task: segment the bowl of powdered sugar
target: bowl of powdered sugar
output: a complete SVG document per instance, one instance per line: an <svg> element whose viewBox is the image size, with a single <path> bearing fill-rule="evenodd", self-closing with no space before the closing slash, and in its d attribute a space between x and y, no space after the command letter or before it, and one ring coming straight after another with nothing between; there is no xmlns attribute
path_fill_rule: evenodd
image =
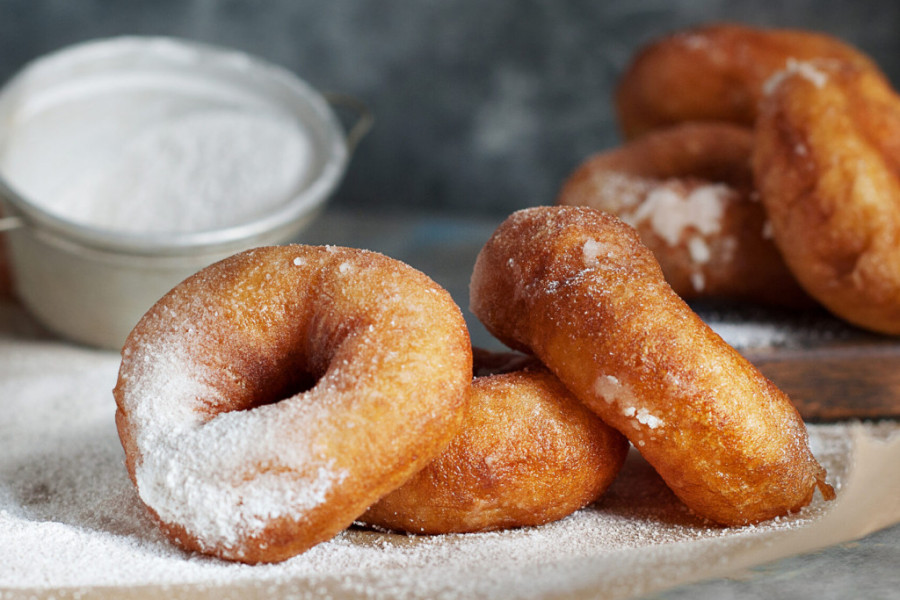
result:
<svg viewBox="0 0 900 600"><path fill-rule="evenodd" d="M217 260L249 247L293 241L331 196L343 176L350 151L348 137L325 97L290 72L243 53L170 38L125 37L84 43L50 54L27 65L0 90L0 229L7 229L15 285L19 298L48 329L75 341L103 347L118 348L141 315L161 296L184 277Z"/></svg>

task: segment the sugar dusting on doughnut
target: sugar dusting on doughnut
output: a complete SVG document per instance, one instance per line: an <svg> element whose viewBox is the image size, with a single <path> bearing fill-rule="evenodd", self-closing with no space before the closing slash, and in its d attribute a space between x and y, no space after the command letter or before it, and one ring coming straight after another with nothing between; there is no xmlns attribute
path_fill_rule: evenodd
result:
<svg viewBox="0 0 900 600"><path fill-rule="evenodd" d="M636 228L645 244L653 251L668 281L680 296L688 299L713 297L791 306L809 306L810 301L791 275L772 240L764 235L765 214L753 186L750 161L753 135L749 129L718 123L689 123L653 131L618 148L599 153L585 160L565 182L556 200L557 204L588 206L611 213Z"/></svg>
<svg viewBox="0 0 900 600"><path fill-rule="evenodd" d="M172 541L187 549L251 563L283 560L335 535L373 503L435 457L454 436L461 421L471 373L471 348L462 315L447 293L417 270L378 254L345 248L289 246L248 251L204 269L172 290L146 314L126 341L115 395L117 403L116 421L126 456L126 465L140 496Z"/></svg>
<svg viewBox="0 0 900 600"><path fill-rule="evenodd" d="M805 427L789 399L742 357L710 330L665 283L658 265L631 228L609 215L589 208L563 206L528 209L513 214L498 229L479 254L471 284L471 308L488 330L513 348L533 352L581 400L631 440L679 497L694 511L716 522L730 525L754 523L793 511L809 503L816 488L829 497L834 493L825 481L825 473L809 451Z"/></svg>
<svg viewBox="0 0 900 600"><path fill-rule="evenodd" d="M649 178L631 177L621 173L594 173L595 194L590 201L590 205L611 212L640 231L648 231L661 240L669 251L679 252L684 248L688 259L689 279L696 292L704 291L705 276L702 269L713 257L711 247L722 232L725 207L731 202L740 201L737 190L723 184L675 180L655 181ZM734 244L724 242L717 257L727 262L733 258ZM662 258L669 265L673 261Z"/></svg>
<svg viewBox="0 0 900 600"><path fill-rule="evenodd" d="M198 532L203 550L234 546L240 539L260 535L272 519L296 518L325 500L330 489L347 476L346 470L337 470L330 461L319 461L302 446L292 445L288 436L274 436L281 411L269 406L260 406L253 410L221 414L210 420L209 413L227 402L215 387L202 382L220 376L194 359L189 351L190 340L163 339L142 354L143 362L130 393L142 398L155 398L156 402L135 402L130 413L134 428L139 432L134 441L142 450L142 457L135 469L135 482L142 501L155 510L162 521L179 523L188 530ZM265 465L274 455L284 467L312 474L303 486L266 472L254 473L246 465ZM309 412L316 407L307 405L296 409ZM315 422L316 417L310 414L303 419ZM189 327L184 336L194 333Z"/></svg>
<svg viewBox="0 0 900 600"><path fill-rule="evenodd" d="M718 235L721 231L727 196L736 195L736 191L724 184L702 184L695 187L683 186L689 189L679 189L673 184L664 184L654 188L639 207L630 214L626 213L620 216L625 222L635 225L646 223L671 247L678 246L687 236L688 244L702 242L704 237ZM689 252L693 259L698 256L696 252ZM708 257L696 262L708 262Z"/></svg>
<svg viewBox="0 0 900 600"><path fill-rule="evenodd" d="M772 76L786 68L798 69L815 81L821 81L820 73L808 66L807 61L822 59L834 60L877 71L877 66L865 54L834 37L819 33L787 29L768 29L726 23L701 26L676 32L654 40L639 50L621 78L615 98L621 129L627 139L635 139L653 130L689 121L718 121L752 127L757 117L759 103Z"/></svg>
<svg viewBox="0 0 900 600"><path fill-rule="evenodd" d="M816 61L800 61L793 58L788 58L785 64L785 68L774 73L763 85L763 93L767 95L771 94L785 79L795 74L805 78L818 88L822 88L827 83L828 77L827 73L816 65Z"/></svg>

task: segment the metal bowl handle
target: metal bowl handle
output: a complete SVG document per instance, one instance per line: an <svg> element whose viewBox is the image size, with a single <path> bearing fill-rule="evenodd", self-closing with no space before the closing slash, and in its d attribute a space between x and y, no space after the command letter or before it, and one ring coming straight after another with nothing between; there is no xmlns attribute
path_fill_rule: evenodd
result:
<svg viewBox="0 0 900 600"><path fill-rule="evenodd" d="M327 92L323 94L326 100L334 107L348 110L356 114L356 121L348 128L346 136L346 141L349 153L352 155L359 143L372 128L374 121L374 115L367 105L359 99L350 95L334 92Z"/></svg>

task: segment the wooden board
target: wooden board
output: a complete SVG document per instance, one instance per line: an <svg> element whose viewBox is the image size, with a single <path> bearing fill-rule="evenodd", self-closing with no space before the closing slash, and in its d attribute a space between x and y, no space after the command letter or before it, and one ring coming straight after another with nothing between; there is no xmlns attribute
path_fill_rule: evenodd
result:
<svg viewBox="0 0 900 600"><path fill-rule="evenodd" d="M900 417L900 344L795 350L788 349L776 352L750 351L744 353L764 374L789 395L804 419L814 421L858 418L863 419L892 418Z"/></svg>
<svg viewBox="0 0 900 600"><path fill-rule="evenodd" d="M714 308L696 307L699 315L761 370L764 374L789 395L804 419L815 421L891 418L900 417L900 338L878 335L855 328L820 311L790 312L759 308L737 307Z"/></svg>

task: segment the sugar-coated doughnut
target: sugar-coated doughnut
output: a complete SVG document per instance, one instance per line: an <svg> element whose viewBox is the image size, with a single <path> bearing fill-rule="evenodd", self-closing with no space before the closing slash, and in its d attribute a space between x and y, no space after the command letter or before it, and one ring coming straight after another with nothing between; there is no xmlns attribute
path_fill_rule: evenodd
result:
<svg viewBox="0 0 900 600"><path fill-rule="evenodd" d="M805 426L788 398L698 318L664 281L660 268L635 231L611 215L585 207L540 207L515 212L498 228L479 254L471 282L471 309L491 332L512 348L533 353L582 401L630 440L684 503L698 514L723 525L751 524L796 510L811 502L816 487L829 497L834 495L823 470L810 452Z"/></svg>
<svg viewBox="0 0 900 600"><path fill-rule="evenodd" d="M754 169L776 242L794 274L806 291L839 317L862 327L887 334L900 334L900 98L880 73L842 62L822 60L799 63L774 77L759 116L754 154Z"/></svg>
<svg viewBox="0 0 900 600"><path fill-rule="evenodd" d="M754 136L751 129L725 123L698 122L680 124L653 131L620 147L591 156L566 180L557 198L557 204L588 206L614 214L637 229L643 242L653 251L669 284L683 299L723 298L777 305L796 306L810 305L810 301L791 275L773 242L763 208L758 200L752 180L751 157Z"/></svg>
<svg viewBox="0 0 900 600"><path fill-rule="evenodd" d="M825 34L785 29L765 29L733 24L715 24L680 31L653 41L638 52L623 76L617 89L615 101L622 131L626 137L633 138L653 129L685 121L709 120L724 121L750 126L754 124L765 82L790 62L821 58L834 59L877 71L876 66L865 54L841 41Z"/></svg>
<svg viewBox="0 0 900 600"><path fill-rule="evenodd" d="M556 377L532 358L529 366L516 365L514 371L477 377L470 388L467 416L460 431L443 453L405 484L382 499L361 517L363 523L390 530L429 534L474 532L538 525L560 519L596 500L606 489L619 472L629 447L627 440L574 398Z"/></svg>
<svg viewBox="0 0 900 600"><path fill-rule="evenodd" d="M335 247L284 246L250 250L210 266L175 287L145 314L127 339L115 391L117 428L126 454L126 467L141 497L169 539L187 549L249 563L283 560L337 534L375 502L437 456L456 434L462 419L472 372L471 344L462 314L447 292L421 273L404 264L373 252Z"/></svg>

